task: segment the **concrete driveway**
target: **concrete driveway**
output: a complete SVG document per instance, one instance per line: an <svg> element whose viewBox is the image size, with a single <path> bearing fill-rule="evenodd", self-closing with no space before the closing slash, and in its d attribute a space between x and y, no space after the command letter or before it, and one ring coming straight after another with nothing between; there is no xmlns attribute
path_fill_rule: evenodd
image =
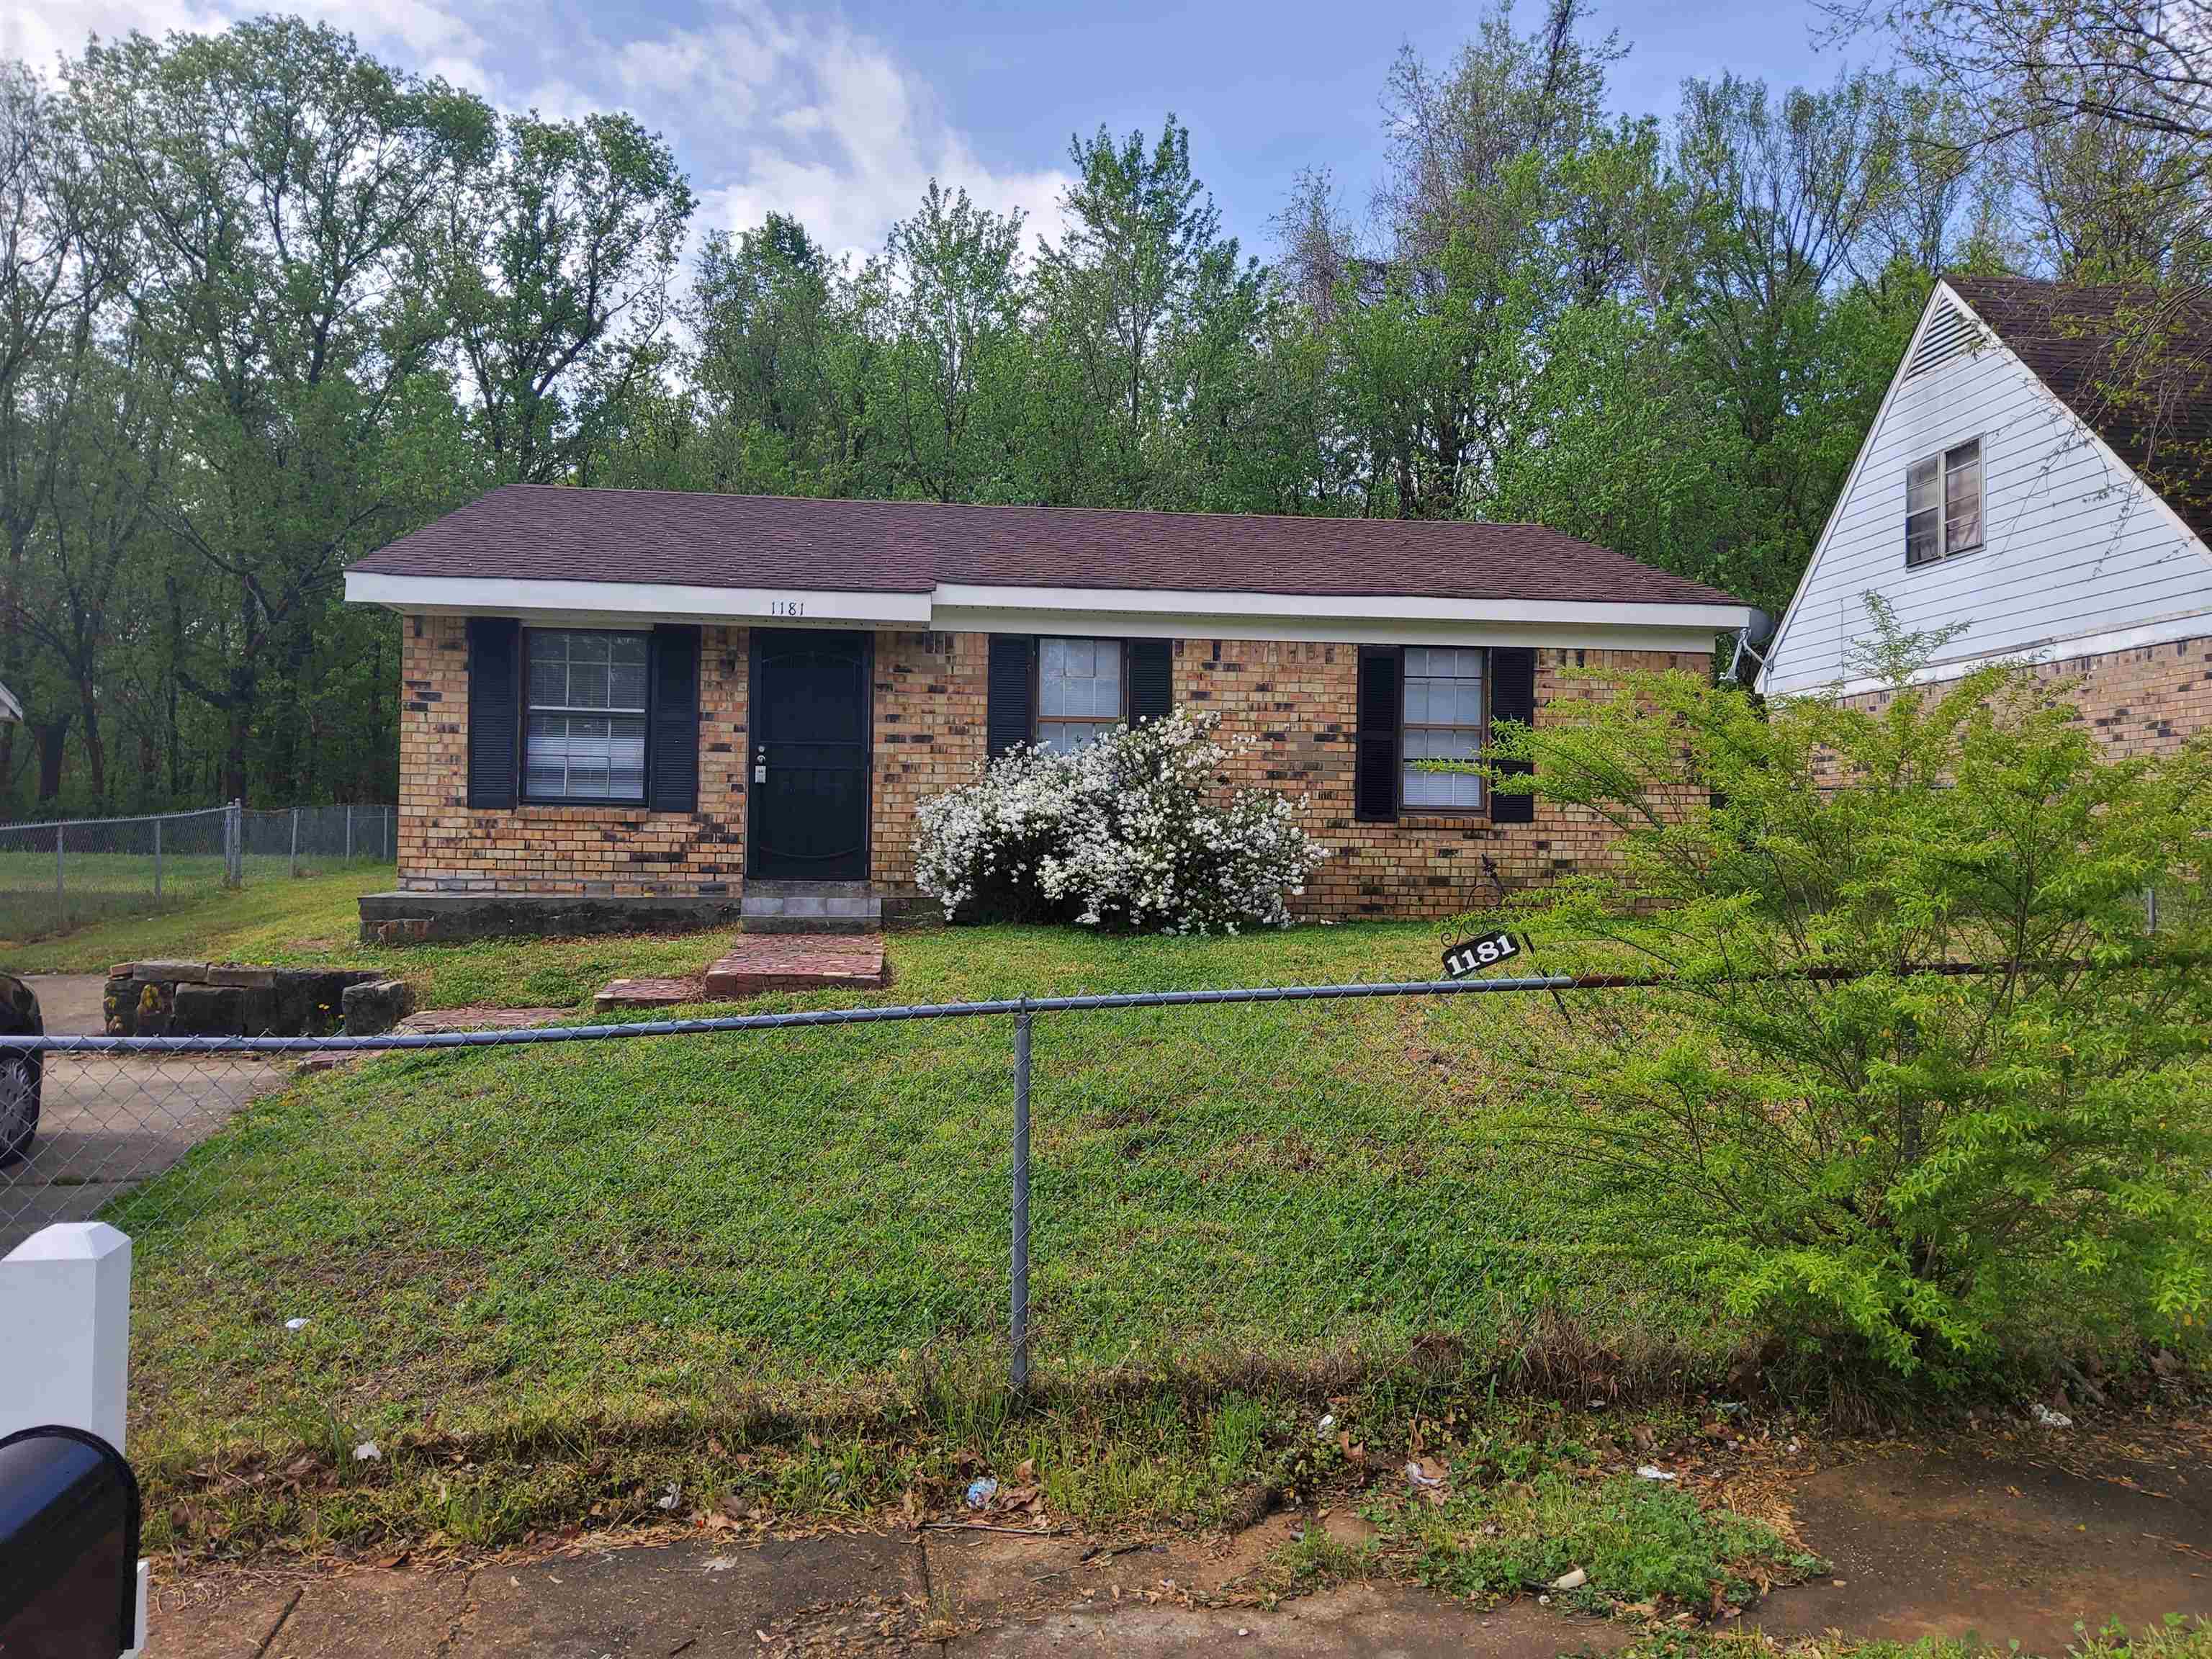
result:
<svg viewBox="0 0 2212 1659"><path fill-rule="evenodd" d="M52 1222L92 1219L107 1201L179 1162L191 1147L222 1127L248 1100L289 1080L289 1068L245 1056L171 1056L156 1058L96 1054L47 1056L40 1129L30 1159L0 1170L0 1255ZM49 1035L94 1035L103 1030L102 975L28 975Z"/></svg>

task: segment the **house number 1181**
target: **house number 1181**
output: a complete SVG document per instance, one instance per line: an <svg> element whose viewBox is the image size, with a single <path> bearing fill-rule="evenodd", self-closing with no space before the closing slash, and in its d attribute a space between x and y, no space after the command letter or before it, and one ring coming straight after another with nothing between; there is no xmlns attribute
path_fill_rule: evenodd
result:
<svg viewBox="0 0 2212 1659"><path fill-rule="evenodd" d="M770 610L772 615L787 617L799 617L804 615L804 602L794 599L780 599L771 600Z"/></svg>

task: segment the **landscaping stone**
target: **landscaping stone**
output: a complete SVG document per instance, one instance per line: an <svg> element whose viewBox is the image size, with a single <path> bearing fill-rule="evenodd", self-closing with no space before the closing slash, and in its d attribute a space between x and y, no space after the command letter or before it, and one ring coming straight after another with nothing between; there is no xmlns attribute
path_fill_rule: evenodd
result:
<svg viewBox="0 0 2212 1659"><path fill-rule="evenodd" d="M279 970L272 967L232 964L212 964L207 970L207 983L219 986L234 986L255 988L274 988Z"/></svg>
<svg viewBox="0 0 2212 1659"><path fill-rule="evenodd" d="M700 980L691 977L639 977L616 979L600 989L594 996L594 1008L600 1012L630 1008L669 1006L702 1000Z"/></svg>
<svg viewBox="0 0 2212 1659"><path fill-rule="evenodd" d="M344 997L349 987L386 979L374 970L292 969L258 964L152 961L115 964L102 989L103 1029L114 1036L318 1036L332 1034L343 1027Z"/></svg>
<svg viewBox="0 0 2212 1659"><path fill-rule="evenodd" d="M372 1036L389 1032L414 1009L412 988L403 980L384 979L346 986L340 994L343 1027L346 1036Z"/></svg>
<svg viewBox="0 0 2212 1659"><path fill-rule="evenodd" d="M169 1024L169 1036L229 1036L245 1035L244 992L238 987L185 983L177 986Z"/></svg>
<svg viewBox="0 0 2212 1659"><path fill-rule="evenodd" d="M877 990L890 983L882 935L778 934L742 935L732 950L708 968L703 984L705 1000L734 1000L769 993L824 988Z"/></svg>
<svg viewBox="0 0 2212 1659"><path fill-rule="evenodd" d="M508 1030L573 1023L573 1010L566 1007L500 1008L480 1006L465 1006L420 1012L406 1017L398 1029L406 1035L477 1030Z"/></svg>

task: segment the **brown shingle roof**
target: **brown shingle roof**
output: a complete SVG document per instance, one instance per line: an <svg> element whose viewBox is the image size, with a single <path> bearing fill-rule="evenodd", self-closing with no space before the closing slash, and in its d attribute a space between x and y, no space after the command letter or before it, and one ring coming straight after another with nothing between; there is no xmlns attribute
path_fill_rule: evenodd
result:
<svg viewBox="0 0 2212 1659"><path fill-rule="evenodd" d="M388 574L924 593L940 584L1650 604L1740 604L1729 595L1541 526L979 506L517 485L502 488L357 561L354 571Z"/></svg>
<svg viewBox="0 0 2212 1659"><path fill-rule="evenodd" d="M2136 286L2069 286L2031 279L1954 275L1947 283L2051 391L2167 502L2194 533L2212 542L2212 316L2200 296L2166 295Z"/></svg>

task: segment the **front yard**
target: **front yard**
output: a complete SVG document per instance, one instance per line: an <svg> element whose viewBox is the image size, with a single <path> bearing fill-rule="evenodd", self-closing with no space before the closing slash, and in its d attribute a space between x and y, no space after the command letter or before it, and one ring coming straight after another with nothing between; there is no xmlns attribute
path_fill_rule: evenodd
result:
<svg viewBox="0 0 2212 1659"><path fill-rule="evenodd" d="M616 1497L551 1445L735 1450L774 1425L840 1423L872 1445L918 1411L1004 1431L1012 1022L999 1018L393 1055L308 1077L259 1100L178 1169L115 1207L138 1246L133 1448L160 1491L194 1488L197 1471L275 1468L307 1450L343 1477L342 1501L286 1499L248 1530L418 1531L464 1480L399 1481L412 1442L521 1458L533 1473L501 1484L486 1533ZM1382 1376L1512 1373L1514 1356L1565 1345L1629 1387L1660 1377L1680 1353L1716 1362L1728 1335L1581 1237L1571 1185L1498 1136L1497 1105L1547 1088L1543 1055L1572 1034L1549 999L1526 996L1094 1012L1037 1017L1034 1042L1033 1349L1043 1396L1080 1415L1138 1413L1136 1425L1049 1468L1065 1501L1139 1514L1225 1503L1207 1426L1225 1389L1266 1398L1249 1462L1271 1455L1285 1406ZM368 950L349 941L354 880L334 878L246 890L205 908L15 951L11 963L72 969L152 955L394 966L426 1003L579 1006L607 976L696 969L721 943L718 935ZM893 936L894 1002L938 1002L1062 992L1429 977L1443 931L1395 923L1224 939L1105 939L1049 928L927 931ZM114 1079L160 1108L160 1070L143 1066ZM1194 1457L1168 1455L1188 1396ZM349 1449L374 1440L395 1455L356 1469Z"/></svg>

